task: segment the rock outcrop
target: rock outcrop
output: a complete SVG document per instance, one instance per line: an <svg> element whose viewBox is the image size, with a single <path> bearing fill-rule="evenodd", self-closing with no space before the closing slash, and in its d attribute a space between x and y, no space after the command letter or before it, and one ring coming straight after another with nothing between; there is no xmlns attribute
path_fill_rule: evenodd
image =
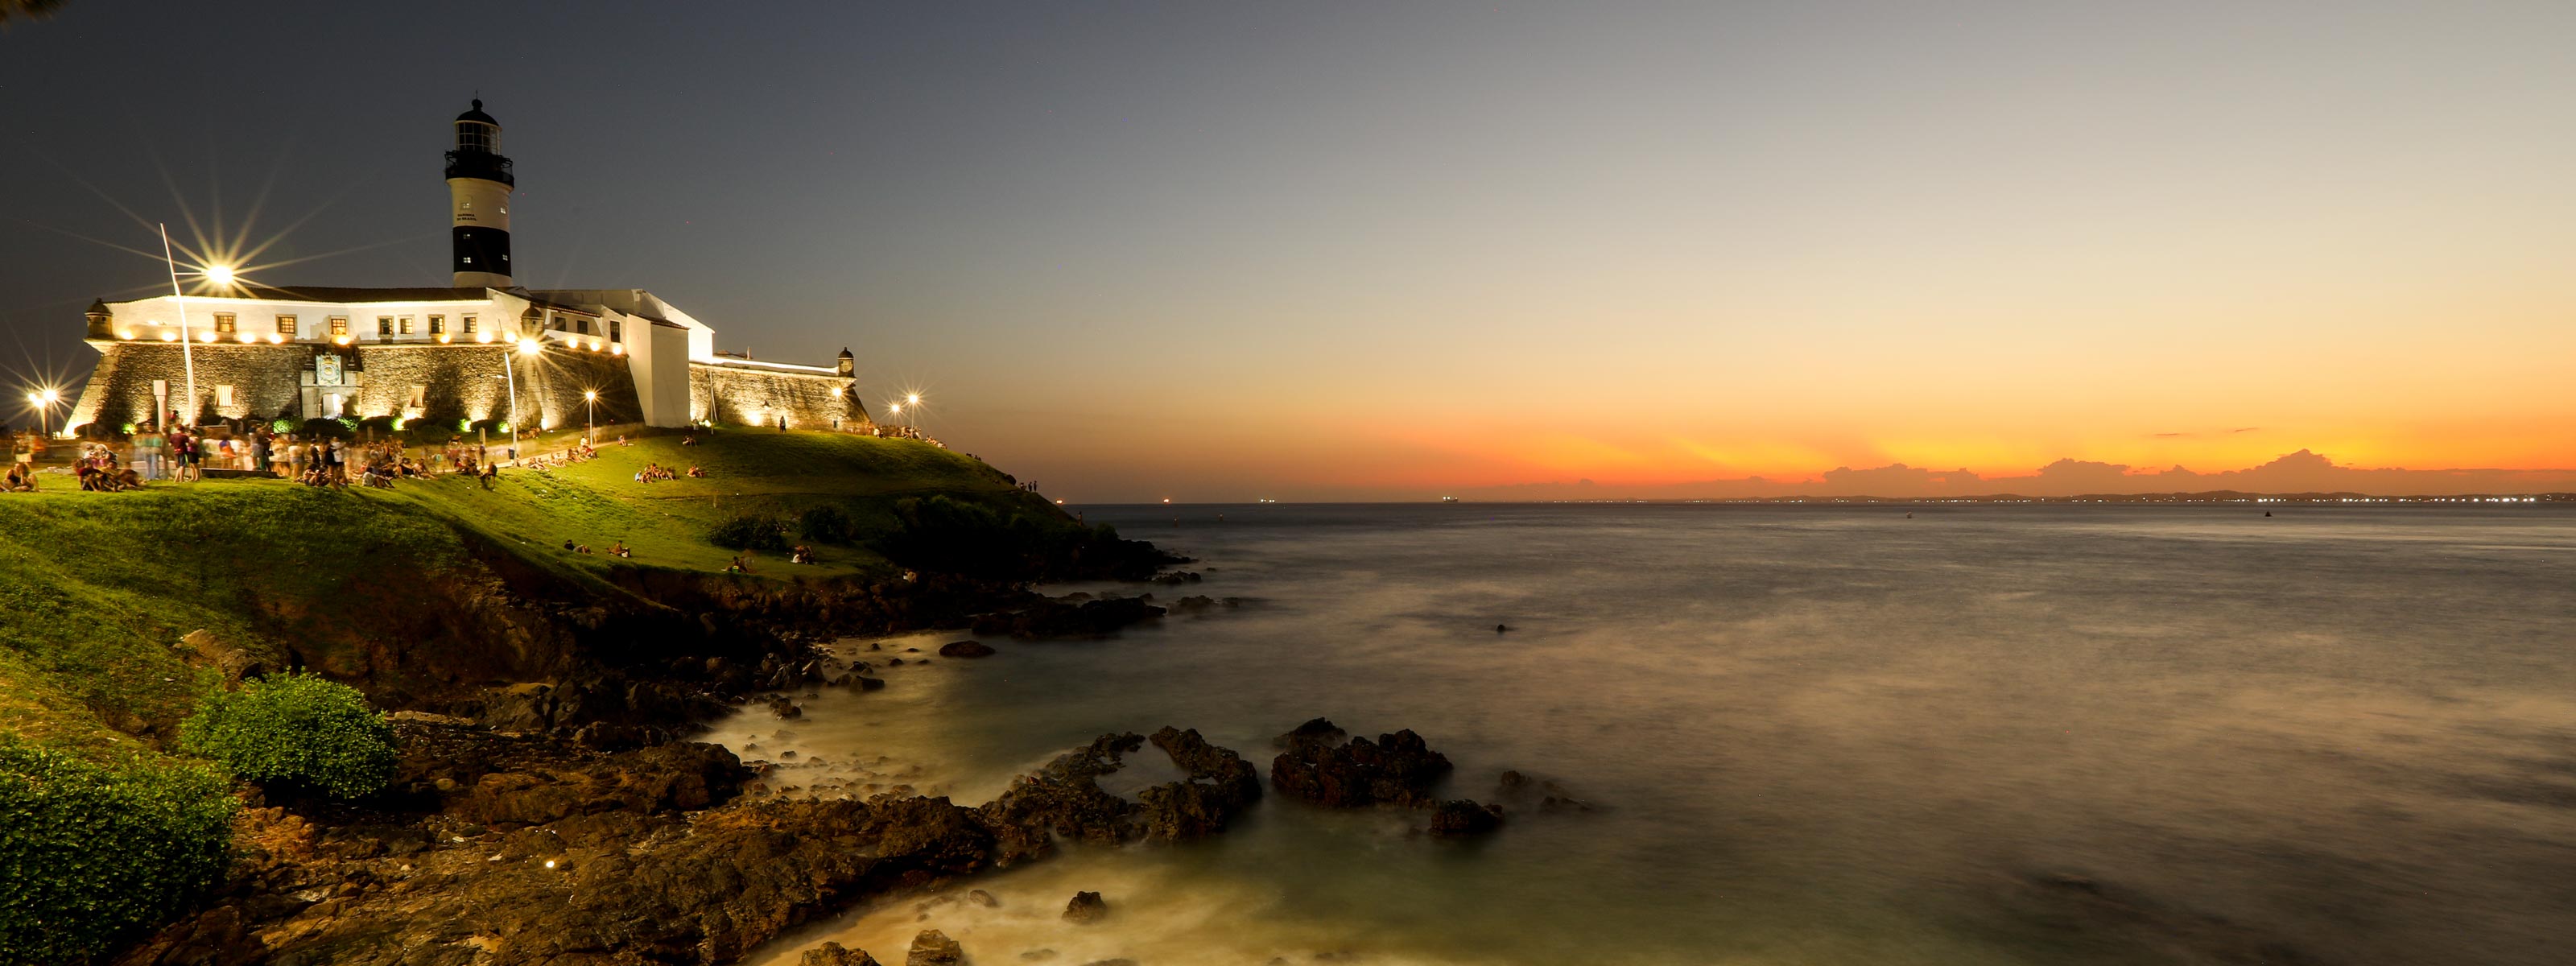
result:
<svg viewBox="0 0 2576 966"><path fill-rule="evenodd" d="M1431 836L1445 838L1463 838L1480 836L1499 830L1505 817L1501 807L1463 800L1442 801L1434 807L1427 830Z"/></svg>
<svg viewBox="0 0 2576 966"><path fill-rule="evenodd" d="M1142 599L1110 597L1077 602L1044 600L1014 612L986 614L976 619L972 631L984 636L1007 635L1024 639L1104 636L1126 626L1164 616L1165 610Z"/></svg>
<svg viewBox="0 0 2576 966"><path fill-rule="evenodd" d="M799 966L880 966L879 962L863 950L848 950L836 942L825 942L813 949L805 951L800 958Z"/></svg>
<svg viewBox="0 0 2576 966"><path fill-rule="evenodd" d="M1139 810L1146 838L1164 841L1187 841L1223 831L1232 820L1251 807L1261 797L1261 781L1258 769L1235 752L1207 743L1195 729L1181 730L1166 726L1148 739L1188 775L1188 780L1149 787L1138 794Z"/></svg>
<svg viewBox="0 0 2576 966"><path fill-rule="evenodd" d="M960 640L943 645L937 652L940 656L958 658L978 658L990 656L996 653L994 648L974 640Z"/></svg>
<svg viewBox="0 0 2576 966"><path fill-rule="evenodd" d="M1428 748L1421 737L1409 729L1382 735L1375 741L1355 737L1346 744L1333 744L1343 731L1318 717L1279 737L1276 744L1285 749L1274 759L1270 781L1285 796L1327 807L1352 808L1381 804L1412 806L1433 804L1431 787L1453 768L1446 757Z"/></svg>
<svg viewBox="0 0 2576 966"><path fill-rule="evenodd" d="M920 932L912 942L906 961L906 966L959 966L966 961L960 944L936 929Z"/></svg>
<svg viewBox="0 0 2576 966"><path fill-rule="evenodd" d="M1085 924L1096 922L1108 914L1108 907L1100 893L1093 891L1079 891L1069 902L1061 917L1067 921Z"/></svg>

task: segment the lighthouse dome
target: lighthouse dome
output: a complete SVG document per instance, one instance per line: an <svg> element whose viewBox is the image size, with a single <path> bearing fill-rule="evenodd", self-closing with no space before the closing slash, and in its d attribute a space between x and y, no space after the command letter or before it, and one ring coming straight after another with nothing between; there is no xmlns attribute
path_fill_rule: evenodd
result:
<svg viewBox="0 0 2576 966"><path fill-rule="evenodd" d="M478 99L474 99L469 110L457 116L456 121L473 121L498 126L497 120L482 111L482 102Z"/></svg>

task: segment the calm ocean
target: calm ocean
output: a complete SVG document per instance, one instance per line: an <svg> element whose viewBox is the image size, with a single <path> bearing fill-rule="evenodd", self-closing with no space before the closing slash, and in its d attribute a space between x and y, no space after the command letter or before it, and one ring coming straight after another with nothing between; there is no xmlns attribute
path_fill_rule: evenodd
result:
<svg viewBox="0 0 2576 966"><path fill-rule="evenodd" d="M1272 796L1247 824L1202 845L1085 850L976 880L1000 905L885 903L819 923L766 948L756 962L790 963L811 943L833 938L897 963L915 931L940 927L983 964L1134 958L1146 966L1336 962L1376 964L2561 964L2576 960L2576 507L2261 509L2171 506L1458 505L1084 508L1090 519L1200 558L1205 583L1155 592L1244 598L1244 605L1083 643L993 641L998 657L889 668L884 692L825 692L798 722L746 715L714 733L748 758L825 762L780 771L783 781L912 786L972 803L990 799L1012 775L1105 731L1190 726L1268 766L1270 737L1319 715L1360 734L1414 728L1457 763L1449 794L1490 800L1504 768L1559 782L1597 810L1569 815L1518 808L1496 838L1463 846L1410 835L1409 813L1325 813ZM1074 890L1104 892L1113 915L1090 927L1057 919ZM953 632L886 640L931 652Z"/></svg>

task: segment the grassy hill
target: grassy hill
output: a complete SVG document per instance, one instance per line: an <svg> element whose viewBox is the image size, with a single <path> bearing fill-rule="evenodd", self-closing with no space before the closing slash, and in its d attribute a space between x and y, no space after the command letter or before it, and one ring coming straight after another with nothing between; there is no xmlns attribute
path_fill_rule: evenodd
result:
<svg viewBox="0 0 2576 966"><path fill-rule="evenodd" d="M730 430L696 435L697 446L660 433L605 447L596 460L552 470L505 469L493 490L464 477L399 482L394 489L321 490L279 480L221 480L113 494L77 492L66 477L46 476L46 492L0 495L0 728L71 748L131 743L116 727L183 716L199 686L176 641L196 628L269 654L288 654L302 640L400 637L414 630L390 623L432 581L469 571L486 581L532 572L613 595L639 583L623 570L684 574L720 574L738 552L707 541L715 525L745 513L787 519L829 503L856 524L852 540L815 544L820 563L794 567L781 555L760 553L746 582L891 577L906 566L883 555L913 525L899 512L905 498L924 497L1080 545L1099 538L986 464L923 443L832 434ZM709 477L638 484L633 476L648 463L705 469ZM605 555L621 539L636 552L631 561ZM562 550L565 541L592 546L590 556Z"/></svg>

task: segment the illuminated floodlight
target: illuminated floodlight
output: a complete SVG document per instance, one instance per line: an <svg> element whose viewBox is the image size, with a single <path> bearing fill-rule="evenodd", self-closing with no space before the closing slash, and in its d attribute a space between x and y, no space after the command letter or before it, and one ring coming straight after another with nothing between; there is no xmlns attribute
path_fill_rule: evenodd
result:
<svg viewBox="0 0 2576 966"><path fill-rule="evenodd" d="M487 344L493 341L493 335L488 332L484 332L477 335L477 342Z"/></svg>
<svg viewBox="0 0 2576 966"><path fill-rule="evenodd" d="M892 403L889 407L890 415L899 415L902 411L903 403Z"/></svg>
<svg viewBox="0 0 2576 966"><path fill-rule="evenodd" d="M540 343L534 339L529 339L518 342L518 352L522 355L533 356L538 354L541 348Z"/></svg>
<svg viewBox="0 0 2576 966"><path fill-rule="evenodd" d="M256 334L248 332L240 332L237 337L238 341L245 344L253 343L256 339Z"/></svg>
<svg viewBox="0 0 2576 966"><path fill-rule="evenodd" d="M334 343L338 345L345 346L350 343L352 337L345 335L334 337Z"/></svg>
<svg viewBox="0 0 2576 966"><path fill-rule="evenodd" d="M216 341L216 333L210 330L201 333L199 341L209 343Z"/></svg>
<svg viewBox="0 0 2576 966"><path fill-rule="evenodd" d="M285 336L282 333L272 333L267 337L270 344L281 344Z"/></svg>
<svg viewBox="0 0 2576 966"><path fill-rule="evenodd" d="M907 395L906 399L906 403L916 406L920 405L921 399L919 393L912 393Z"/></svg>
<svg viewBox="0 0 2576 966"><path fill-rule="evenodd" d="M165 329L160 334L161 341L167 342L176 341L178 334L174 331Z"/></svg>
<svg viewBox="0 0 2576 966"><path fill-rule="evenodd" d="M133 339L135 334L130 330L125 330L118 333L118 337L123 340L129 340Z"/></svg>
<svg viewBox="0 0 2576 966"><path fill-rule="evenodd" d="M598 394L596 390L585 390L584 394L585 400L595 402Z"/></svg>
<svg viewBox="0 0 2576 966"><path fill-rule="evenodd" d="M203 274L206 279L213 284L220 287L229 287L236 281L235 271L231 266L221 265L210 265L204 269Z"/></svg>

